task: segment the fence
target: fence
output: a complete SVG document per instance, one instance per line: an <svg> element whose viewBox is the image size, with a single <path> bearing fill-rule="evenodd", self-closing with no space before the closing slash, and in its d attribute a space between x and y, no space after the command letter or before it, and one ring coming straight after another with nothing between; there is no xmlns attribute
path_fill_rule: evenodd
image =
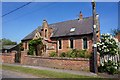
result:
<svg viewBox="0 0 120 80"><path fill-rule="evenodd" d="M101 57L100 58L100 64L104 64L104 62L108 62L106 61L110 60L117 63L120 61L120 55L118 54L113 56L109 55L105 55Z"/></svg>

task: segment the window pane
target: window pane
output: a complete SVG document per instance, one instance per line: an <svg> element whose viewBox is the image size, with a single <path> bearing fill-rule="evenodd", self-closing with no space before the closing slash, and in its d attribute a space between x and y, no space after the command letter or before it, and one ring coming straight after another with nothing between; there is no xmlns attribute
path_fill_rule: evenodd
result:
<svg viewBox="0 0 120 80"><path fill-rule="evenodd" d="M25 42L25 49L27 49L27 42Z"/></svg>
<svg viewBox="0 0 120 80"><path fill-rule="evenodd" d="M83 41L83 48L86 49L87 49L87 38L84 38Z"/></svg>
<svg viewBox="0 0 120 80"><path fill-rule="evenodd" d="M74 42L73 44L73 39L70 39L70 48L73 48Z"/></svg>
<svg viewBox="0 0 120 80"><path fill-rule="evenodd" d="M60 39L59 41L59 49L63 48L62 47L62 43Z"/></svg>

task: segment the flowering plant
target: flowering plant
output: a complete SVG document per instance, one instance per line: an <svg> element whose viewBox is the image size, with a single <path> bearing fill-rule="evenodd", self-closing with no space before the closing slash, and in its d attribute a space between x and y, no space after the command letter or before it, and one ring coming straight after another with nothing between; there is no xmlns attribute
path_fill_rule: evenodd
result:
<svg viewBox="0 0 120 80"><path fill-rule="evenodd" d="M116 55L118 53L118 49L117 40L116 39L111 36L113 35L107 34L102 34L101 36L101 40L97 43L97 47L98 51L99 52L101 56L108 54L111 55Z"/></svg>
<svg viewBox="0 0 120 80"><path fill-rule="evenodd" d="M105 57L106 55L110 55L110 56L108 60L106 60L106 57L103 62L101 62L99 69L100 72L107 72L111 74L113 74L117 72L118 72L118 63L112 60L112 56L116 55L117 53L118 55L118 47L117 43L118 41L113 37L111 36L113 35L107 34L103 34L101 35L101 39L97 44L97 49L100 54L101 57Z"/></svg>

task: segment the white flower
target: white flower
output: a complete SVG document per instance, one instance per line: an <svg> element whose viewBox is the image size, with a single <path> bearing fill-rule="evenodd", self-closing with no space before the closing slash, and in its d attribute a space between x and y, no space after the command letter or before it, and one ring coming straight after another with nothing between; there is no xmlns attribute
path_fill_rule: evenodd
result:
<svg viewBox="0 0 120 80"><path fill-rule="evenodd" d="M104 66L104 63L101 63L102 66Z"/></svg>
<svg viewBox="0 0 120 80"><path fill-rule="evenodd" d="M106 58L104 61L107 62Z"/></svg>
<svg viewBox="0 0 120 80"><path fill-rule="evenodd" d="M116 41L114 42L119 42L117 38L112 38Z"/></svg>
<svg viewBox="0 0 120 80"><path fill-rule="evenodd" d="M112 61L112 57L110 57L109 60Z"/></svg>
<svg viewBox="0 0 120 80"><path fill-rule="evenodd" d="M117 69L117 67L113 67L116 69Z"/></svg>

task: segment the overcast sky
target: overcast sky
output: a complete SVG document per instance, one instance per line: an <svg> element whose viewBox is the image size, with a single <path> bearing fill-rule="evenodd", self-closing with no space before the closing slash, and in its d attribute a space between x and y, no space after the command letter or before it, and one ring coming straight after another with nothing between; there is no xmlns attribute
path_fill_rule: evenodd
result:
<svg viewBox="0 0 120 80"><path fill-rule="evenodd" d="M46 19L48 22L48 24L64 21L68 20L72 20L78 18L79 12L82 11L83 15L83 17L87 17L92 16L92 6L90 2L56 2L58 3L52 2L45 2L47 3L39 2L33 2L28 5L22 8L7 15L2 18L2 37L5 38L12 39L10 40L15 41L19 43L21 40L22 39L39 26L43 24L42 23L43 19ZM97 12L100 16L99 15L100 21L100 27L101 33L110 33L112 29L114 29L118 27L118 3L116 2L97 2L96 5ZM2 4L2 15L3 15L27 3L23 2L5 2L3 3Z"/></svg>

